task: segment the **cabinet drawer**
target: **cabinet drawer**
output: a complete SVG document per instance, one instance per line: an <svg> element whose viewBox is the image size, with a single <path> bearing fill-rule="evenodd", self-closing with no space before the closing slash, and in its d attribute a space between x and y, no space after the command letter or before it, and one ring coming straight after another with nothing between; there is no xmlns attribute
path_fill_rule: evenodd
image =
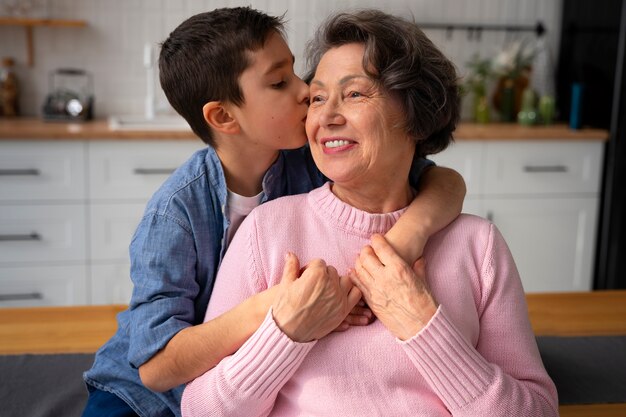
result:
<svg viewBox="0 0 626 417"><path fill-rule="evenodd" d="M603 143L595 142L569 142L565 143L553 141L537 143L536 142L518 142L486 143L486 158L484 182L484 194L528 194L581 193L598 193L600 186L600 178L603 149Z"/></svg>
<svg viewBox="0 0 626 417"><path fill-rule="evenodd" d="M0 307L51 306L74 305L88 304L87 289L87 270L85 265L73 266L17 267L0 267Z"/></svg>
<svg viewBox="0 0 626 417"><path fill-rule="evenodd" d="M429 156L428 158L434 161L438 165L454 169L461 174L466 184L467 191L467 195L473 195L482 194L483 185L483 165L485 144L481 142L474 142L468 141L466 142L456 142L452 144L445 150L441 153Z"/></svg>
<svg viewBox="0 0 626 417"><path fill-rule="evenodd" d="M84 261L86 256L85 245L85 207L80 205L6 205L0 207L0 263L38 262L45 261Z"/></svg>
<svg viewBox="0 0 626 417"><path fill-rule="evenodd" d="M129 304L132 293L133 285L130 276L130 263L120 263L118 264L100 264L91 266L91 296L92 304Z"/></svg>
<svg viewBox="0 0 626 417"><path fill-rule="evenodd" d="M143 203L134 204L124 203L122 204L93 204L90 210L91 254L91 258L95 260L129 260L129 244L143 214L145 206Z"/></svg>
<svg viewBox="0 0 626 417"><path fill-rule="evenodd" d="M108 199L130 199L147 201L168 176L197 150L205 145L199 141L174 141L170 142L158 141L124 142L94 142L89 144L90 186L90 198L97 200Z"/></svg>
<svg viewBox="0 0 626 417"><path fill-rule="evenodd" d="M85 169L85 145L77 142L32 142L0 142L0 201L25 200L29 201L40 200L56 200L79 199L84 200L86 196L86 187L84 175Z"/></svg>

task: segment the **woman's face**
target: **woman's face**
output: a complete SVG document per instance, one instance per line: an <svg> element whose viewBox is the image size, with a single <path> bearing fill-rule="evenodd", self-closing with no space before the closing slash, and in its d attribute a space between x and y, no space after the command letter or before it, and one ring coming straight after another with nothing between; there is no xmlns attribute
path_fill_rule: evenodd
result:
<svg viewBox="0 0 626 417"><path fill-rule="evenodd" d="M381 90L365 72L362 67L364 48L363 44L353 43L331 49L323 55L310 86L310 105L306 123L306 130L313 156L319 169L337 185L363 191L367 187L385 188L391 186L406 186L410 166L416 145L405 132L401 107L398 101Z"/></svg>

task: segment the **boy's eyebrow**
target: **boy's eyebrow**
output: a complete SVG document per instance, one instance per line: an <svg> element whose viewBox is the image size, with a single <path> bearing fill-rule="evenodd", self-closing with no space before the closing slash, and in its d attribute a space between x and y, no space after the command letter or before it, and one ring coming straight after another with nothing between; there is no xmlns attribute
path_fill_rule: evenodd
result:
<svg viewBox="0 0 626 417"><path fill-rule="evenodd" d="M269 67L265 72L265 74L269 74L274 71L289 65L293 65L295 62L295 56L291 54L291 59L285 59L272 63Z"/></svg>

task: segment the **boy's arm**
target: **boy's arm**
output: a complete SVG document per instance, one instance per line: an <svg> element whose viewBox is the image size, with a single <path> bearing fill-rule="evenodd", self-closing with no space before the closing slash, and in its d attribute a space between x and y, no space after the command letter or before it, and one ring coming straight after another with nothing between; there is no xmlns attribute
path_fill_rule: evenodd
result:
<svg viewBox="0 0 626 417"><path fill-rule="evenodd" d="M392 228L385 236L387 240L400 256L411 265L422 256L423 250L429 237L449 224L460 214L466 191L465 182L459 173L449 168L434 166L426 168L420 176L418 194L406 211Z"/></svg>
<svg viewBox="0 0 626 417"><path fill-rule="evenodd" d="M186 328L182 330L172 337L165 347L149 360L139 367L139 375L145 386L154 391L163 392L190 381L212 368L225 357L235 352L257 329L263 321L273 301L277 287L273 287L251 297L223 314L207 322Z"/></svg>

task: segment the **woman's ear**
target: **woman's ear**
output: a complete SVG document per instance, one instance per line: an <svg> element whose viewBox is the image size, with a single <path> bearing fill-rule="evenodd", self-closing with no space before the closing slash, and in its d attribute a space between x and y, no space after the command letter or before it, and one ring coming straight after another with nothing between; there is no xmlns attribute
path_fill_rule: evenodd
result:
<svg viewBox="0 0 626 417"><path fill-rule="evenodd" d="M212 129L212 130L226 134L236 134L240 132L240 128L237 121L223 104L223 103L215 101L207 102L203 107L203 116L206 122Z"/></svg>

